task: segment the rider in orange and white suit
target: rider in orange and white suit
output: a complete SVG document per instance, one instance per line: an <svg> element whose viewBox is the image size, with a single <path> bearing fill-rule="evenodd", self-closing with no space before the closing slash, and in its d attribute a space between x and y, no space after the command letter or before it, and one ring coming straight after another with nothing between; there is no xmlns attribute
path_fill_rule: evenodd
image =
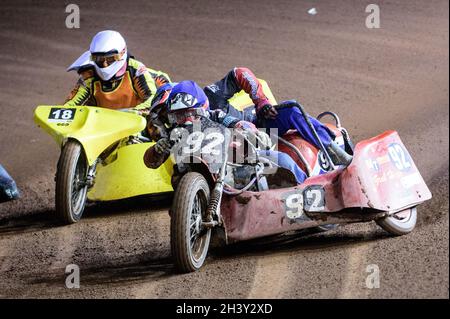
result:
<svg viewBox="0 0 450 319"><path fill-rule="evenodd" d="M143 64L129 55L125 40L118 32L109 30L100 32L94 36L89 49L69 67L67 71L76 70L80 77L75 87L66 100L65 105L70 106L86 105L103 107L113 109L131 108L139 110L148 108L158 87L171 81L168 75L162 72L149 69Z"/></svg>

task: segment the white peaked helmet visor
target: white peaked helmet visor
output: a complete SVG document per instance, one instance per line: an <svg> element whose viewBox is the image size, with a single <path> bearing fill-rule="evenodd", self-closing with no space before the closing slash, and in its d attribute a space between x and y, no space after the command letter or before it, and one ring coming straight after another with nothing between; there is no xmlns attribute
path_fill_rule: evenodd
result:
<svg viewBox="0 0 450 319"><path fill-rule="evenodd" d="M118 32L108 30L97 33L92 40L90 47L91 59L94 63L96 71L100 78L105 81L109 80L123 67L126 62L127 56L127 52L126 43L122 36Z"/></svg>
<svg viewBox="0 0 450 319"><path fill-rule="evenodd" d="M67 70L67 71L71 71L73 70L78 71L80 68L93 65L94 64L91 58L91 54L90 51L86 51L74 62L71 64Z"/></svg>

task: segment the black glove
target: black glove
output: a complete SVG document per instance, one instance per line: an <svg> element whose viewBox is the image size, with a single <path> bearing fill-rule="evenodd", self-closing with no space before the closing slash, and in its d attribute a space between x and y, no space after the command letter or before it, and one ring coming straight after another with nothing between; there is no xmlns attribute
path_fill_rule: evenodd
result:
<svg viewBox="0 0 450 319"><path fill-rule="evenodd" d="M151 112L147 117L147 132L150 137L153 141L157 141L161 138L166 137L168 137L168 133L166 128L161 119L159 118L157 113L155 113Z"/></svg>
<svg viewBox="0 0 450 319"><path fill-rule="evenodd" d="M154 146L155 151L159 154L169 153L172 146L172 145L170 141L167 137L162 137L164 138L159 139L155 145Z"/></svg>
<svg viewBox="0 0 450 319"><path fill-rule="evenodd" d="M278 113L274 107L270 104L266 104L257 109L257 116L260 117L262 116L263 117L266 119L275 119L278 114Z"/></svg>

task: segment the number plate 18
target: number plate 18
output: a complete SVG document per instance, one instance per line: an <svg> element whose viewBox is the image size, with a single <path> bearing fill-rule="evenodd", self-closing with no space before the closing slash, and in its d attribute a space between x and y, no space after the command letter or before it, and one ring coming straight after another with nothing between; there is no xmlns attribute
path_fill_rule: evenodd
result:
<svg viewBox="0 0 450 319"><path fill-rule="evenodd" d="M51 108L51 110L48 118L48 122L64 122L73 121L74 117L75 117L76 109L74 108L67 109L63 108Z"/></svg>

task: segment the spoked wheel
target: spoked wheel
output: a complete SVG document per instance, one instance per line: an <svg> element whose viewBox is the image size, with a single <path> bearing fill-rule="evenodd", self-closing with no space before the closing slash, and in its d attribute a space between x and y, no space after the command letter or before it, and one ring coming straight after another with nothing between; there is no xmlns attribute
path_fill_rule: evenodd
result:
<svg viewBox="0 0 450 319"><path fill-rule="evenodd" d="M82 147L77 141L68 141L63 148L58 163L56 175L56 192L55 196L56 208L56 212L58 217L63 223L68 224L74 223L79 221L83 213L86 204L88 184L87 186L88 163Z"/></svg>
<svg viewBox="0 0 450 319"><path fill-rule="evenodd" d="M376 221L378 225L388 232L394 235L398 236L406 234L411 232L415 227L417 220L417 207L412 207L394 214L390 216L380 219Z"/></svg>
<svg viewBox="0 0 450 319"><path fill-rule="evenodd" d="M211 228L202 227L202 223L205 219L210 193L209 186L204 177L198 173L192 172L183 176L177 187L171 213L171 249L176 268L181 272L186 273L198 270L203 264L206 258L211 238Z"/></svg>

